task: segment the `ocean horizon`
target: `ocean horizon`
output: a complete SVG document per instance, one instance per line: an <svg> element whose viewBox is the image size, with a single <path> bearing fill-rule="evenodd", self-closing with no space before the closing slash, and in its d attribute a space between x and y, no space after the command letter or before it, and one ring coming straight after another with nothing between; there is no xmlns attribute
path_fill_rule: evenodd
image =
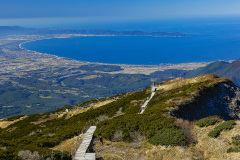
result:
<svg viewBox="0 0 240 160"><path fill-rule="evenodd" d="M121 30L131 30L167 32L171 33L176 32L184 33L193 35L193 37L156 37L134 36L90 36L66 38L44 39L25 43L21 45L22 48L39 52L44 53L52 54L57 56L71 58L76 60L94 62L116 64L127 64L150 65L157 65L163 63L178 63L201 62L207 62L219 60L234 60L240 58L240 21L236 21L236 19L230 19L225 18L215 21L211 19L197 20L180 20L175 22L171 21L165 23L161 22L147 22L141 24L139 23L129 23L127 28L125 23ZM104 29L117 30L122 26L117 26L112 25L112 29L107 27Z"/></svg>

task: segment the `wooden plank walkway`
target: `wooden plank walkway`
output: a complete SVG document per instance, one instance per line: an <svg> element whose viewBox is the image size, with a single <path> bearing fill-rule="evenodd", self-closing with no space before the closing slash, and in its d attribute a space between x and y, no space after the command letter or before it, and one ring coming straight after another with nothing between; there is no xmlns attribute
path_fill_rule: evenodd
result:
<svg viewBox="0 0 240 160"><path fill-rule="evenodd" d="M145 110L147 107L147 105L154 95L155 95L157 87L154 85L153 84L151 91L152 91L151 95L144 103L140 108L140 113L138 114L142 114Z"/></svg>
<svg viewBox="0 0 240 160"><path fill-rule="evenodd" d="M96 158L96 157L95 153L86 153L89 146L92 140L93 135L96 129L96 126L91 126L87 131L84 136L83 139L83 140L75 155L75 160L95 160Z"/></svg>

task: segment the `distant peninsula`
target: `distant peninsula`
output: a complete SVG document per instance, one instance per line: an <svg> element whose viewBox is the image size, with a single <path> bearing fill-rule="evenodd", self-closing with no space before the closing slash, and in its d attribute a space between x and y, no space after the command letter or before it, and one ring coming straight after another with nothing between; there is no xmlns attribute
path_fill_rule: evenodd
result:
<svg viewBox="0 0 240 160"><path fill-rule="evenodd" d="M89 35L94 36L92 35L101 36L144 36L163 37L191 37L194 35L182 33L176 32L171 33L165 32L148 32L136 30L130 31L116 31L100 29L96 30L72 30L66 29L43 29L27 28L16 26L0 26L0 35L6 35L15 33L16 34L43 34L41 35L50 34L76 34Z"/></svg>
<svg viewBox="0 0 240 160"><path fill-rule="evenodd" d="M103 30L81 30L77 31L74 32L78 32L79 34L92 35L104 35L121 36L145 36L162 37L191 37L194 35L180 33L176 32L172 33L162 32L147 32L135 30L133 31L119 31Z"/></svg>

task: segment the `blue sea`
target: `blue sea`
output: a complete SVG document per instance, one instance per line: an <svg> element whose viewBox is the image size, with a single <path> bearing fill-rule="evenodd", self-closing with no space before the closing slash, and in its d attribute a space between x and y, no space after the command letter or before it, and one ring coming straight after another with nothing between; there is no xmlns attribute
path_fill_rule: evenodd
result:
<svg viewBox="0 0 240 160"><path fill-rule="evenodd" d="M83 61L117 64L131 64L154 65L165 63L206 62L220 60L235 60L240 58L240 17L227 17L223 18L207 18L185 19L156 20L152 21L117 22L110 22L91 24L78 24L78 29L99 29L122 30L131 30L169 32L177 32L195 35L192 37L147 37L137 36L133 37L129 36L103 36L75 37L67 38L47 39L29 42L22 45L23 48L49 54L53 54L61 57L65 57Z"/></svg>

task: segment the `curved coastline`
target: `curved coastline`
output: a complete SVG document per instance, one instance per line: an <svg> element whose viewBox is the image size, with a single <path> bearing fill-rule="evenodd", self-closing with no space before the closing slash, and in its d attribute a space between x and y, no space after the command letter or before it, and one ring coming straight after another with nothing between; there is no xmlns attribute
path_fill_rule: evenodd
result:
<svg viewBox="0 0 240 160"><path fill-rule="evenodd" d="M31 40L23 42L19 44L19 48L22 48L20 49L32 52L36 52L41 53L37 51L33 50L30 50L22 47L22 43L23 44L31 42L43 40L48 39L55 39L53 38L43 38L41 39ZM48 53L42 53L43 54L50 54ZM52 55L51 53L50 55Z"/></svg>
<svg viewBox="0 0 240 160"><path fill-rule="evenodd" d="M47 37L36 39L26 41L19 44L19 48L20 48L23 50L30 51L28 52L33 52L37 53L50 55L56 57L72 60L80 62L83 62L91 64L110 65L117 65L126 68L130 68L134 67L139 68L156 68L163 67L163 65L165 69L165 67L174 66L189 65L193 66L194 65L199 66L204 66L207 64L211 63L213 61L205 62L207 61L197 62L192 62L174 63L161 63L153 65L149 64L126 64L112 63L96 62L86 61L70 58L68 57L60 56L53 54L39 52L35 50L30 50L22 47L23 44L35 41L37 41L49 39L69 38L76 37L97 37L99 36L104 37L115 36L113 35L76 35L61 35L61 37L57 36L58 37ZM193 69L188 69L185 67L180 67L179 69L185 68L183 69L185 70L191 70ZM177 69L177 67L172 67L175 69ZM199 68L197 67L192 67L195 68Z"/></svg>
<svg viewBox="0 0 240 160"><path fill-rule="evenodd" d="M98 64L111 65L128 66L159 66L157 65L146 65L130 64L118 64L110 63L96 62L92 62L80 60L77 60L72 58L66 57L62 57L57 55L46 53L39 52L35 50L30 50L22 47L23 44L31 42L43 40L50 39L57 39L61 38L62 39L76 37L99 37L99 36L103 37L116 36L114 35L103 35L105 36L101 35L71 35L73 36L66 35L66 37L59 37L43 38L34 40L30 40L23 42L19 44L19 48L23 49L21 50L26 50L26 51L39 53L43 54L47 54L53 56L62 58L69 59L81 62L91 63Z"/></svg>
<svg viewBox="0 0 240 160"><path fill-rule="evenodd" d="M177 63L161 63L157 65L147 65L127 64L107 63L98 62L84 61L74 59L66 57L54 55L55 54L44 53L26 49L22 46L22 44L34 41L47 39L58 38L70 38L69 34L64 36L64 37L35 37L30 37L28 36L24 37L24 41L19 41L16 45L20 49L22 50L18 53L20 54L25 52L29 54L36 55L36 58L40 58L39 60L45 67L53 64L48 62L53 61L54 61L54 65L58 66L56 65L60 64L64 66L69 66L70 63L71 65L70 66L75 67L83 65L95 64L98 65L115 65L120 66L123 70L115 72L111 72L110 74L140 74L149 75L154 72L159 71L164 71L169 69L188 70L192 70L196 69L200 67L203 67L212 62L208 62L204 61L200 62ZM50 58L50 61L45 62L47 61L43 60L46 58ZM79 37L79 35L77 36L70 36L73 37ZM25 64L25 60L21 63ZM24 59L24 54L22 58ZM37 66L38 62L36 62ZM43 58L42 60L40 59ZM31 64L33 63L28 63Z"/></svg>
<svg viewBox="0 0 240 160"><path fill-rule="evenodd" d="M43 40L50 39L62 39L76 37L99 37L99 36L103 37L116 36L114 35L65 35L65 38L64 36L62 37L53 37L49 38L47 37L33 40L29 40L21 43L18 45L20 49L25 50L30 52L34 52L38 53L45 54L53 56L62 58L67 59L69 59L81 62L92 63L99 64L112 65L127 66L131 66L135 64L118 64L110 63L96 62L92 62L80 60L75 59L67 57L62 57L57 55L46 53L39 52L35 50L30 50L22 47L23 44L31 42ZM135 65L138 66L143 66L141 65ZM156 65L152 65L150 66L154 66Z"/></svg>
<svg viewBox="0 0 240 160"><path fill-rule="evenodd" d="M18 45L20 49L25 50L30 52L34 52L37 53L50 55L56 57L67 59L68 59L81 62L90 63L97 64L112 65L127 66L132 66L132 64L114 64L110 63L96 62L92 62L80 60L77 60L72 58L66 57L62 57L57 55L46 53L39 52L35 50L30 50L22 47L23 44L31 42L43 40L50 39L58 39L56 38L41 38L43 39L30 40L23 42ZM60 37L62 38L66 38L77 37L81 37L79 36L72 36L70 37ZM137 64L136 66L138 66Z"/></svg>
<svg viewBox="0 0 240 160"><path fill-rule="evenodd" d="M81 62L91 63L95 63L93 62L82 61L66 57L62 57L52 54L39 52L34 50L30 50L22 47L23 44L31 42L43 40L50 39L66 38L76 37L85 36L83 35L71 35L73 36L66 35L66 37L53 37L49 38L47 37L33 40L29 40L21 43L18 45L20 49L25 50L29 52L32 52L37 53L50 55L56 57L67 59L73 60Z"/></svg>
<svg viewBox="0 0 240 160"><path fill-rule="evenodd" d="M36 52L38 51L33 50L29 50L25 48L24 48L20 45L27 43L37 41L49 39L54 39L58 37L52 37L50 38L45 37L47 38L43 38L34 40L30 40L23 42L19 44L19 48L23 49L24 50L35 52ZM60 38L72 38L70 37L59 37ZM43 54L49 54L47 53L42 53ZM42 52L38 52L39 53L40 53ZM72 37L74 37L73 35ZM77 36L76 35L76 37L77 37ZM52 54L51 53L51 55L52 55Z"/></svg>

